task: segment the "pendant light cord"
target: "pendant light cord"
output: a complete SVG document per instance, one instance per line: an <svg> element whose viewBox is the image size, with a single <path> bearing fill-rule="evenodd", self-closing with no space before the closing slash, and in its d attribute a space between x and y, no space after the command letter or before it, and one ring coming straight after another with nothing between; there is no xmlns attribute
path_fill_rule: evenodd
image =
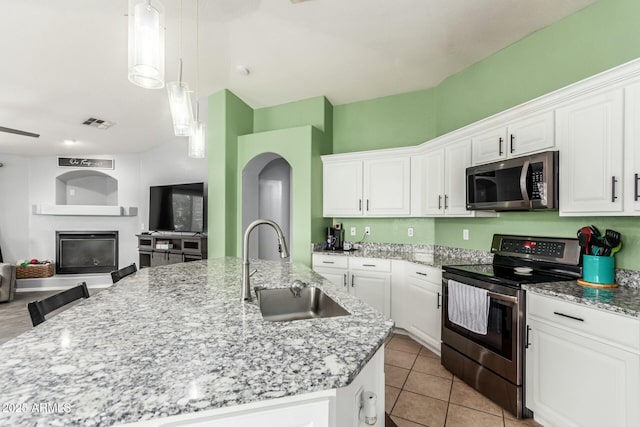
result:
<svg viewBox="0 0 640 427"><path fill-rule="evenodd" d="M199 0L196 0L196 87L195 91L196 113L196 121L199 122L199 102L198 98L199 86Z"/></svg>
<svg viewBox="0 0 640 427"><path fill-rule="evenodd" d="M179 64L178 83L180 84L182 81L182 71L183 67L182 54L182 47L183 33L182 35L183 28L182 24L183 18L182 14L183 10L183 0L180 1L180 5L179 20L180 20L179 27Z"/></svg>

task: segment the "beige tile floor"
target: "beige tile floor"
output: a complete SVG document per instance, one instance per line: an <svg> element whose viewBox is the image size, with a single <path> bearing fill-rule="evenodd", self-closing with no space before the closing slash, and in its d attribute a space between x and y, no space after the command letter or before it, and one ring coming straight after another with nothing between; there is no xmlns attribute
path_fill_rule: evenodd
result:
<svg viewBox="0 0 640 427"><path fill-rule="evenodd" d="M386 410L398 427L510 427L525 426L532 427L540 425L532 420L516 420L513 416L454 376L441 365L437 355L405 335L394 334L385 346L385 380L386 390L385 394Z"/></svg>

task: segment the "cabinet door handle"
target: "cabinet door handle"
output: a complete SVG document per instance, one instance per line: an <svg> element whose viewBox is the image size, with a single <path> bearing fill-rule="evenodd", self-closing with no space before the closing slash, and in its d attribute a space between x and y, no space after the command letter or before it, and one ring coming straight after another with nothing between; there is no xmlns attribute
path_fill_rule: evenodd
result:
<svg viewBox="0 0 640 427"><path fill-rule="evenodd" d="M336 262L330 261L322 261L322 263L327 264L333 264Z"/></svg>
<svg viewBox="0 0 640 427"><path fill-rule="evenodd" d="M422 276L426 276L424 277L428 276L428 274L423 272L417 272L415 273Z"/></svg>
<svg viewBox="0 0 640 427"><path fill-rule="evenodd" d="M352 273L351 278L351 286L354 287L354 276Z"/></svg>
<svg viewBox="0 0 640 427"><path fill-rule="evenodd" d="M510 134L510 153L514 153L514 142L515 136L514 134Z"/></svg>
<svg viewBox="0 0 640 427"><path fill-rule="evenodd" d="M640 195L638 195L638 182L640 179L639 174L637 173L635 174L634 175L634 201L638 201L638 200L640 197Z"/></svg>
<svg viewBox="0 0 640 427"><path fill-rule="evenodd" d="M615 202L618 197L616 195L616 186L617 180L614 175L613 177L612 175L612 197L611 201L614 202Z"/></svg>
<svg viewBox="0 0 640 427"><path fill-rule="evenodd" d="M440 309L441 305L441 294L439 291L437 294L437 309Z"/></svg>
<svg viewBox="0 0 640 427"><path fill-rule="evenodd" d="M444 206L445 210L448 209L448 195L445 194L444 197Z"/></svg>
<svg viewBox="0 0 640 427"><path fill-rule="evenodd" d="M369 210L369 199L367 199L366 202L366 209L368 213Z"/></svg>
<svg viewBox="0 0 640 427"><path fill-rule="evenodd" d="M554 312L555 315L561 316L567 318L568 318L579 321L584 322L584 319L569 315L557 312Z"/></svg>
<svg viewBox="0 0 640 427"><path fill-rule="evenodd" d="M357 210L362 211L362 199L359 199L359 209Z"/></svg>
<svg viewBox="0 0 640 427"><path fill-rule="evenodd" d="M346 287L347 285L347 275L345 272L343 275L343 286Z"/></svg>
<svg viewBox="0 0 640 427"><path fill-rule="evenodd" d="M441 205L442 203L442 196L440 195L438 195L438 209L439 211L442 207Z"/></svg>
<svg viewBox="0 0 640 427"><path fill-rule="evenodd" d="M525 345L525 349L528 349L531 345L529 338L531 328L528 324L526 328Z"/></svg>
<svg viewBox="0 0 640 427"><path fill-rule="evenodd" d="M503 138L501 136L499 139L499 156L502 156L503 152L502 147Z"/></svg>

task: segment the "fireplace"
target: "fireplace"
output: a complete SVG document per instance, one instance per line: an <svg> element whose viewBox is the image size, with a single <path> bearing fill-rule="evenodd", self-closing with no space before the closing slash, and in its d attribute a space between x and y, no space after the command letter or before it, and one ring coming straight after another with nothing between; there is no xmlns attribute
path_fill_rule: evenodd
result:
<svg viewBox="0 0 640 427"><path fill-rule="evenodd" d="M118 269L118 231L56 231L56 274L107 273Z"/></svg>

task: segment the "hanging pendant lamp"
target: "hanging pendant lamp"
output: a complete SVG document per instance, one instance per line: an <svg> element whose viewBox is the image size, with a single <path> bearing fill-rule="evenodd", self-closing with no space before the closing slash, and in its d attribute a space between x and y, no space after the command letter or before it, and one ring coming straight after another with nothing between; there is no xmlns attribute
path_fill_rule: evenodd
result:
<svg viewBox="0 0 640 427"><path fill-rule="evenodd" d="M157 89L163 88L165 83L164 78L165 11L161 2L157 0L129 0L128 17L128 79L133 83L144 88Z"/></svg>
<svg viewBox="0 0 640 427"><path fill-rule="evenodd" d="M199 101L197 96L199 81L199 0L196 0L196 98L196 118L193 124L193 128L191 136L189 137L188 156L194 158L204 158L206 153L206 127L204 123L200 121L199 110Z"/></svg>
<svg viewBox="0 0 640 427"><path fill-rule="evenodd" d="M175 136L191 136L194 119L192 104L191 93L187 83L182 81L182 60L180 60L180 68L178 81L171 82L167 83L167 89Z"/></svg>

